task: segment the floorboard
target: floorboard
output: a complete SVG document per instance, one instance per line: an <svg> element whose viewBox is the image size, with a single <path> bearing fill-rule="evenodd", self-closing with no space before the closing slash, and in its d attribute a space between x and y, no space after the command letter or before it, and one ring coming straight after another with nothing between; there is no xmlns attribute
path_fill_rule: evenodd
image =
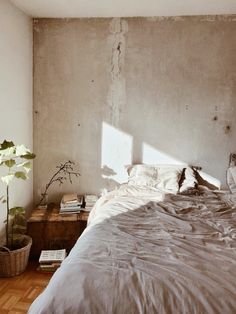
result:
<svg viewBox="0 0 236 314"><path fill-rule="evenodd" d="M18 314L27 313L28 309L30 305L33 301L44 289L48 283L51 277L51 274L40 273L36 269L39 263L31 261L28 266L26 271L22 274L18 276L11 278L0 278L0 314Z"/></svg>

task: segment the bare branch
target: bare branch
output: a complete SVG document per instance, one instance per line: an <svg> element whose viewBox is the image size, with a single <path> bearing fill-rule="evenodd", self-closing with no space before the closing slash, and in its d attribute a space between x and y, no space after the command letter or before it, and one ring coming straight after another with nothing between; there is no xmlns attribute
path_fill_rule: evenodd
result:
<svg viewBox="0 0 236 314"><path fill-rule="evenodd" d="M45 189L40 200L36 205L37 207L42 204L43 200L44 200L48 190L52 184L54 184L56 181L59 185L59 186L63 184L68 178L70 182L72 185L72 178L73 176L77 178L81 175L79 174L81 173L74 171L74 167L75 163L69 160L64 163L61 163L55 167L58 169L52 176L47 184L46 183Z"/></svg>

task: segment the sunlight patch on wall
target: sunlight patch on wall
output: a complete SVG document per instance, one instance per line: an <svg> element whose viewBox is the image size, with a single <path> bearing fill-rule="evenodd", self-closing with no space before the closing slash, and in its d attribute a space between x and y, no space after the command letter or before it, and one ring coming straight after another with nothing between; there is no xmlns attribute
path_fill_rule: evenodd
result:
<svg viewBox="0 0 236 314"><path fill-rule="evenodd" d="M145 143L143 143L143 158L142 162L146 164L178 164L176 165L182 164L180 165L185 164L184 162L173 157L172 156L165 153Z"/></svg>
<svg viewBox="0 0 236 314"><path fill-rule="evenodd" d="M132 136L128 135L127 133L123 132L104 122L103 121L102 130L102 138L101 161L101 167L103 171L102 177L110 180L110 179L114 180L118 183L122 183L127 181L127 172L124 165L128 165L132 163L132 150L133 140Z"/></svg>

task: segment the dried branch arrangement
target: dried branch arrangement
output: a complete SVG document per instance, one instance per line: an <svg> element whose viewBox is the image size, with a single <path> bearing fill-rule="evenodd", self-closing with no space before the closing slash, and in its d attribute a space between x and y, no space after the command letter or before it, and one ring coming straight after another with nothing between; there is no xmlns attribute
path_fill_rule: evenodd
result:
<svg viewBox="0 0 236 314"><path fill-rule="evenodd" d="M46 184L45 189L40 200L36 206L40 206L43 202L47 194L47 192L51 185L57 182L59 185L59 186L63 184L68 178L70 182L72 185L72 177L79 177L80 175L80 173L75 171L74 168L75 163L69 160L64 163L60 163L60 164L56 166L56 171L52 176L48 183Z"/></svg>

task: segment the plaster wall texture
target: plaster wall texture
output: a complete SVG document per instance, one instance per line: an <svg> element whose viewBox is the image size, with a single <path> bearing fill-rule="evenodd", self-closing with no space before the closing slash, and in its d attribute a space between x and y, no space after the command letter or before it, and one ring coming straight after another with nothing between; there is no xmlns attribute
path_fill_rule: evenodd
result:
<svg viewBox="0 0 236 314"><path fill-rule="evenodd" d="M50 200L59 200L62 193L74 190L83 193L98 193L103 189L110 189L127 179L123 166L132 163L185 163L202 166L205 173L221 181L224 187L229 153L235 151L236 135L235 123L236 113L236 16L222 16L168 17L146 18L81 19L34 19L34 150L37 155L34 170L34 185L35 199L46 183L58 163L69 158L77 163L81 174L80 180L75 180L72 186L66 183L60 187L54 186L50 191Z"/></svg>
<svg viewBox="0 0 236 314"><path fill-rule="evenodd" d="M32 20L14 6L8 1L4 0L0 0L0 92L0 139L1 143L5 139L12 140L17 144L23 144L32 149L33 144L32 97L32 63L33 65L32 48L33 41L32 32ZM19 180L10 186L10 206L24 206L28 209L32 203L33 197L33 177L32 173L28 181ZM5 211L5 204L0 204L0 238L3 239L4 233L4 226L3 222L6 218ZM0 181L0 195L4 195L6 187Z"/></svg>

